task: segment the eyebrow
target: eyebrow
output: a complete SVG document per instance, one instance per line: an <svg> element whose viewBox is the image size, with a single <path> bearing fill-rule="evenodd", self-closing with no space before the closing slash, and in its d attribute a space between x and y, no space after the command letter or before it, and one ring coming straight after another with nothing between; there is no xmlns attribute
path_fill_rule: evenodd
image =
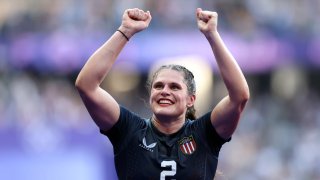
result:
<svg viewBox="0 0 320 180"><path fill-rule="evenodd" d="M173 85L175 85L181 87L181 84L173 82L168 84Z"/></svg>
<svg viewBox="0 0 320 180"><path fill-rule="evenodd" d="M177 86L182 87L180 83L172 82L167 83L171 86L172 85L173 85ZM152 84L154 85L159 85L166 84L162 81L157 81Z"/></svg>

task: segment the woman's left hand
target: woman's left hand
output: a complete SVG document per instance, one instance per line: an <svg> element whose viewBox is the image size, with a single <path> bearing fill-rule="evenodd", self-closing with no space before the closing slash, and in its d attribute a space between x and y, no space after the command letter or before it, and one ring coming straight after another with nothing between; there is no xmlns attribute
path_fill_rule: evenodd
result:
<svg viewBox="0 0 320 180"><path fill-rule="evenodd" d="M208 35L209 33L217 31L218 18L218 14L215 12L209 11L205 11L200 8L197 8L196 13L198 27L201 32L205 35Z"/></svg>

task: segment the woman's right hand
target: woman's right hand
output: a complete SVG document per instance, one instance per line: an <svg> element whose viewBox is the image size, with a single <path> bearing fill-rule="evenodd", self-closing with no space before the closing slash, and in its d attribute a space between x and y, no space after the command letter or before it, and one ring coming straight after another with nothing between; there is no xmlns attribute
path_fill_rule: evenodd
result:
<svg viewBox="0 0 320 180"><path fill-rule="evenodd" d="M146 12L137 8L133 8L135 9L129 9L125 10L125 11L122 18L122 23L118 30L122 31L128 38L130 38L136 33L145 29L149 26L150 23L152 18L150 13L151 12L147 11Z"/></svg>

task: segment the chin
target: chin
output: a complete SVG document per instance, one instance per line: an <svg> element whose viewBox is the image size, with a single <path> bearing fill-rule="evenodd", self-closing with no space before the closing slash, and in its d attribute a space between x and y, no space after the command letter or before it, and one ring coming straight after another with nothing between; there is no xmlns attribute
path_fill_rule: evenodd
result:
<svg viewBox="0 0 320 180"><path fill-rule="evenodd" d="M175 114L173 112L165 110L156 110L154 113L158 116L172 116Z"/></svg>
<svg viewBox="0 0 320 180"><path fill-rule="evenodd" d="M156 116L170 116L174 115L174 111L173 113L172 110L161 107L157 107L156 109L155 107L153 111Z"/></svg>
<svg viewBox="0 0 320 180"><path fill-rule="evenodd" d="M159 118L168 118L177 117L181 114L177 113L179 112L173 111L170 109L156 108L154 112L155 116Z"/></svg>

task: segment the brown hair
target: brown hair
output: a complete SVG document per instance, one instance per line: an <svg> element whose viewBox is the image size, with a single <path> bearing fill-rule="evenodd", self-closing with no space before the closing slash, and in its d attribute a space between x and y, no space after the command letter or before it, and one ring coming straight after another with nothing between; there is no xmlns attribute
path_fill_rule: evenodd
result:
<svg viewBox="0 0 320 180"><path fill-rule="evenodd" d="M193 73L183 66L174 64L169 64L171 65L164 65L159 68L155 71L153 75L147 82L147 88L149 93L151 90L152 84L154 80L158 75L161 70L166 69L170 69L183 73L184 81L187 87L188 93L190 95L194 95L196 92L196 86ZM195 120L196 118L196 111L193 104L193 106L187 108L186 117L188 119Z"/></svg>

